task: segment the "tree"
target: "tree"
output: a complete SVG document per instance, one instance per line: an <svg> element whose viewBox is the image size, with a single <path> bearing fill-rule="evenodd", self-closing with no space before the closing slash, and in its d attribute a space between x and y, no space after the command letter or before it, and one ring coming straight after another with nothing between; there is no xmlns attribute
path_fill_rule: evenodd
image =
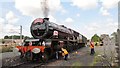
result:
<svg viewBox="0 0 120 68"><path fill-rule="evenodd" d="M24 37L25 39L29 39L31 37L25 36Z"/></svg>
<svg viewBox="0 0 120 68"><path fill-rule="evenodd" d="M9 39L9 36L6 35L5 37L4 35L4 39Z"/></svg>
<svg viewBox="0 0 120 68"><path fill-rule="evenodd" d="M93 40L95 42L100 42L100 38L97 34L93 34L95 35L90 39Z"/></svg>
<svg viewBox="0 0 120 68"><path fill-rule="evenodd" d="M4 39L20 39L20 37L21 36L17 35L6 36L8 35L4 36ZM30 38L30 37L22 35L22 39L25 38Z"/></svg>
<svg viewBox="0 0 120 68"><path fill-rule="evenodd" d="M113 39L114 38L117 43L117 32L113 32L111 35Z"/></svg>
<svg viewBox="0 0 120 68"><path fill-rule="evenodd" d="M114 37L118 34L115 32L114 32L110 35Z"/></svg>

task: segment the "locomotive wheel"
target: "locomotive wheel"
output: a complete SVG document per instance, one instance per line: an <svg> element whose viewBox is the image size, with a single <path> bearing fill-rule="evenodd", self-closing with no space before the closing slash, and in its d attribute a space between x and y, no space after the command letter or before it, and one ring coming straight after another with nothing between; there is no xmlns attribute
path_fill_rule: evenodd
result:
<svg viewBox="0 0 120 68"><path fill-rule="evenodd" d="M44 53L42 56L42 62L45 63L48 61L48 55Z"/></svg>
<svg viewBox="0 0 120 68"><path fill-rule="evenodd" d="M21 55L20 54L20 58L24 58L24 54L20 51L19 51Z"/></svg>
<svg viewBox="0 0 120 68"><path fill-rule="evenodd" d="M27 61L33 60L32 59L32 53L29 51L25 53L25 57Z"/></svg>

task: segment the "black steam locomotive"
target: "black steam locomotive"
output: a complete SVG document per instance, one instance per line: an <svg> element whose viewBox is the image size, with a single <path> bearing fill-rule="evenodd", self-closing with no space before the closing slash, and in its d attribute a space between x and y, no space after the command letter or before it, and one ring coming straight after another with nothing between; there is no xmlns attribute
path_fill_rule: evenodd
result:
<svg viewBox="0 0 120 68"><path fill-rule="evenodd" d="M47 61L47 60L57 56L57 57L60 56L56 53L58 52L60 48L64 48L68 50L69 52L82 47L85 46L86 42L87 44L87 38L79 33L71 29L66 27L63 25L58 25L54 23L49 21L49 18L39 18L35 19L32 23L31 28L30 26L31 33L34 38L35 39L30 40L32 39L26 39L24 42L24 46L19 46L17 47L21 53L21 56L31 60L38 59L42 60L43 61Z"/></svg>

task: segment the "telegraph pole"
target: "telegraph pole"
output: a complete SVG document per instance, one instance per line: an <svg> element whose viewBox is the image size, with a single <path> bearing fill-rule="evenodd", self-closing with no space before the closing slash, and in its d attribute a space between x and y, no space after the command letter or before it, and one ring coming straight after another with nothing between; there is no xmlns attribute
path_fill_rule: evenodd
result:
<svg viewBox="0 0 120 68"><path fill-rule="evenodd" d="M20 39L22 43L22 26L20 24Z"/></svg>

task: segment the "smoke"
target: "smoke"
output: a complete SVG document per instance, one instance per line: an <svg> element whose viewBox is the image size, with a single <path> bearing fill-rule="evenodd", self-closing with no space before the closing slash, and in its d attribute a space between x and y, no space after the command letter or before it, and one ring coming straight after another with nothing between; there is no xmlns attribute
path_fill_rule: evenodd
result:
<svg viewBox="0 0 120 68"><path fill-rule="evenodd" d="M48 0L43 0L43 3L40 4L42 4L42 8L44 17L46 17L47 18L49 14L49 11Z"/></svg>

